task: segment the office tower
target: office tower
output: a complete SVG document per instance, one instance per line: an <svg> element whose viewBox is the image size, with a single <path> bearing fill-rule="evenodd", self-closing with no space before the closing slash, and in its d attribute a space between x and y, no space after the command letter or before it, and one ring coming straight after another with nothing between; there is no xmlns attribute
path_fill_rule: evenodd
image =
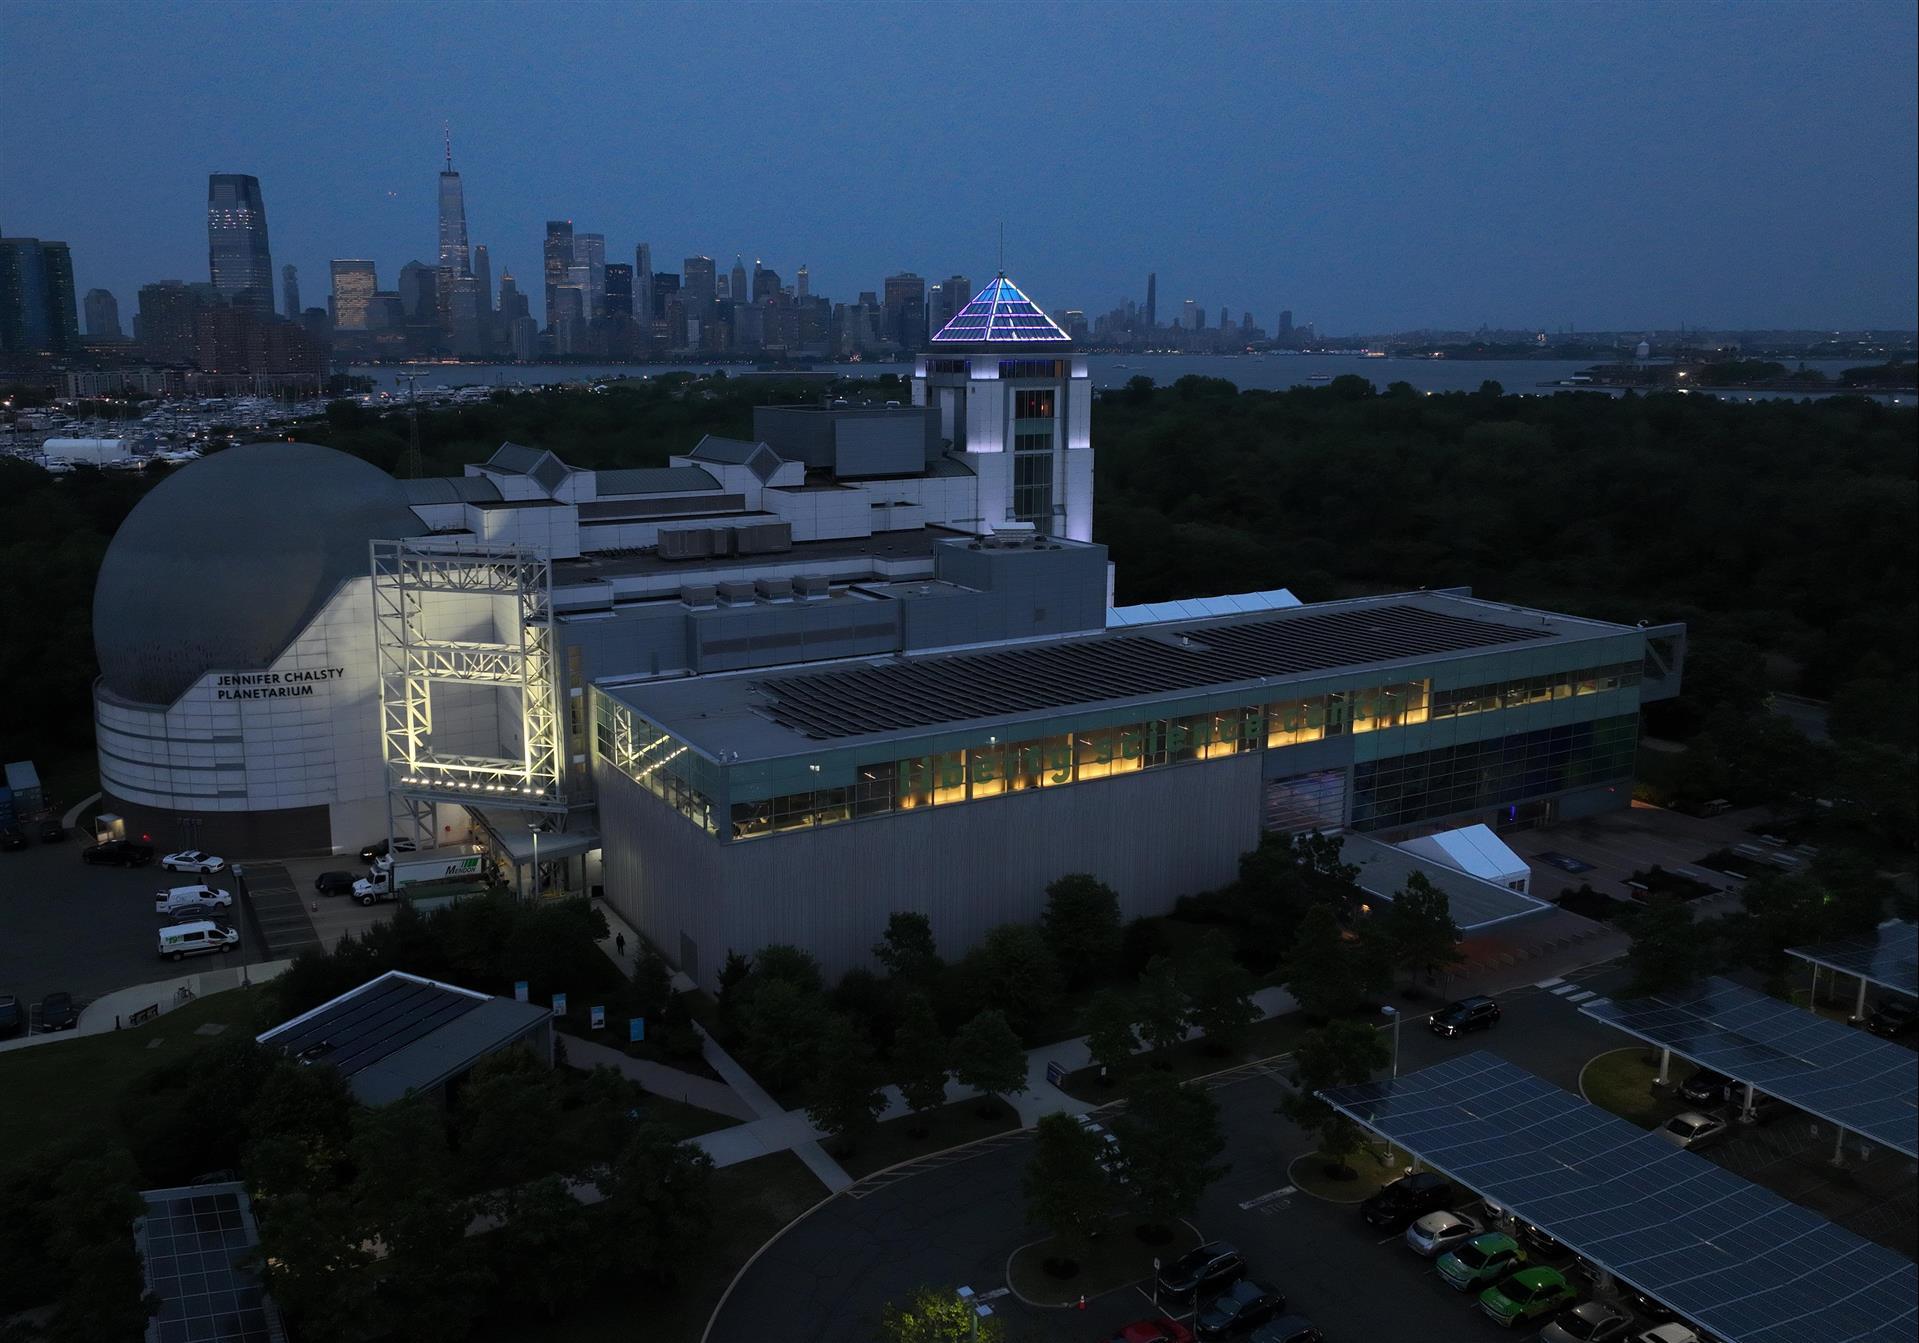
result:
<svg viewBox="0 0 1919 1343"><path fill-rule="evenodd" d="M552 327L555 316L556 290L567 282L567 271L574 261L573 227L571 220L548 220L543 250L543 262L545 289L545 315L548 328Z"/></svg>
<svg viewBox="0 0 1919 1343"><path fill-rule="evenodd" d="M1144 317L1145 324L1149 331L1157 328L1156 311L1156 273L1149 273L1146 294Z"/></svg>
<svg viewBox="0 0 1919 1343"><path fill-rule="evenodd" d="M341 331L367 330L367 306L377 289L376 266L372 260L347 259L331 261L332 296L328 302L334 328Z"/></svg>
<svg viewBox="0 0 1919 1343"><path fill-rule="evenodd" d="M79 350L80 341L69 249L65 242L18 237L0 239L0 353L63 353Z"/></svg>
<svg viewBox="0 0 1919 1343"><path fill-rule="evenodd" d="M510 270L502 273L499 288L499 315L503 323L511 324L521 318L530 316L527 296L521 293Z"/></svg>
<svg viewBox="0 0 1919 1343"><path fill-rule="evenodd" d="M397 290L407 321L414 324L438 322L439 314L439 283L438 268L419 261L409 261L401 270Z"/></svg>
<svg viewBox="0 0 1919 1343"><path fill-rule="evenodd" d="M810 298L810 273L806 264L802 263L798 269L795 282L795 297L802 300Z"/></svg>
<svg viewBox="0 0 1919 1343"><path fill-rule="evenodd" d="M938 331L972 299L974 292L968 278L962 275L953 275L933 288L938 297L936 304L929 295L929 330ZM935 308L943 315L934 321L932 314Z"/></svg>
<svg viewBox="0 0 1919 1343"><path fill-rule="evenodd" d="M84 305L87 336L93 340L120 341L124 339L119 317L117 301L110 291L100 288L88 290L84 298Z"/></svg>
<svg viewBox="0 0 1919 1343"><path fill-rule="evenodd" d="M605 308L604 296L605 240L603 235L595 233L581 233L574 236L574 264L588 267L586 282L587 311L585 315L589 318L603 315Z"/></svg>
<svg viewBox="0 0 1919 1343"><path fill-rule="evenodd" d="M471 274L461 176L452 167L449 128L445 143L445 165L439 176L439 232L438 265L450 273L449 278Z"/></svg>
<svg viewBox="0 0 1919 1343"><path fill-rule="evenodd" d="M779 275L776 271L764 267L756 260L753 284L752 300L755 304L778 301L781 296L781 284Z"/></svg>
<svg viewBox="0 0 1919 1343"><path fill-rule="evenodd" d="M663 320L666 316L666 309L669 298L677 302L681 284L681 278L678 274L670 272L657 272L652 276L651 293L651 306L652 320L656 322Z"/></svg>
<svg viewBox="0 0 1919 1343"><path fill-rule="evenodd" d="M632 266L622 263L608 263L604 269L604 315L613 318L631 318L633 310L634 271Z"/></svg>
<svg viewBox="0 0 1919 1343"><path fill-rule="evenodd" d="M1279 316L1278 331L1278 337L1283 342L1290 341L1294 331L1293 314L1291 310L1282 310Z"/></svg>
<svg viewBox="0 0 1919 1343"><path fill-rule="evenodd" d="M749 298L748 294L746 272L740 255L737 253L730 274L730 286L732 298L738 302L747 302ZM751 295L751 301L755 303L762 301L761 288L758 279L760 268L759 262L756 258L755 273L755 281Z"/></svg>
<svg viewBox="0 0 1919 1343"><path fill-rule="evenodd" d="M191 361L195 354L195 315L206 302L201 293L177 280L167 280L143 286L138 292L135 331L136 342L149 357L162 362L183 363Z"/></svg>
<svg viewBox="0 0 1919 1343"><path fill-rule="evenodd" d="M717 292L715 264L711 258L701 255L686 258L683 264L684 281L681 287L681 300L687 308L689 316L704 317L711 311Z"/></svg>
<svg viewBox="0 0 1919 1343"><path fill-rule="evenodd" d="M1240 325L1242 333L1249 335L1256 329L1253 317L1249 310L1243 313Z"/></svg>
<svg viewBox="0 0 1919 1343"><path fill-rule="evenodd" d="M377 291L369 295L366 305L366 327L368 331L404 330L408 324L407 313L400 294L396 291Z"/></svg>
<svg viewBox="0 0 1919 1343"><path fill-rule="evenodd" d="M1224 330L1231 326L1228 309L1225 306L1221 306L1218 324L1219 329Z"/></svg>
<svg viewBox="0 0 1919 1343"><path fill-rule="evenodd" d="M1203 323L1203 315L1199 311L1195 300L1189 298L1183 302L1180 325L1189 331L1197 330Z"/></svg>
<svg viewBox="0 0 1919 1343"><path fill-rule="evenodd" d="M885 336L907 351L917 350L925 344L925 281L914 272L903 272L885 278L883 285L885 324Z"/></svg>
<svg viewBox="0 0 1919 1343"><path fill-rule="evenodd" d="M643 323L649 323L659 314L653 303L652 262L650 245L643 242L636 245L634 266L635 286L635 319Z"/></svg>
<svg viewBox="0 0 1919 1343"><path fill-rule="evenodd" d="M285 317L291 321L298 321L301 313L300 296L297 275L297 268L291 264L287 264L282 267L282 291L283 299L282 310Z"/></svg>
<svg viewBox="0 0 1919 1343"><path fill-rule="evenodd" d="M578 352L584 334L586 293L582 286L570 282L556 285L553 292L554 314L551 326L554 354L569 355Z"/></svg>
<svg viewBox="0 0 1919 1343"><path fill-rule="evenodd" d="M220 296L235 306L253 307L270 312L273 308L273 283L266 214L258 179L252 175L218 173L209 175L208 208L209 264L211 282Z"/></svg>
<svg viewBox="0 0 1919 1343"><path fill-rule="evenodd" d="M474 247L471 254L471 269L480 298L480 310L483 315L489 315L493 312L492 299L493 290L489 251L487 246L482 244Z"/></svg>
<svg viewBox="0 0 1919 1343"><path fill-rule="evenodd" d="M539 345L539 324L529 315L523 315L511 320L507 328L509 345L513 358L524 361L529 361L537 357Z"/></svg>
<svg viewBox="0 0 1919 1343"><path fill-rule="evenodd" d="M582 299L581 320L590 320L594 314L593 309L592 266L584 261L577 261L568 267L566 285L579 289Z"/></svg>

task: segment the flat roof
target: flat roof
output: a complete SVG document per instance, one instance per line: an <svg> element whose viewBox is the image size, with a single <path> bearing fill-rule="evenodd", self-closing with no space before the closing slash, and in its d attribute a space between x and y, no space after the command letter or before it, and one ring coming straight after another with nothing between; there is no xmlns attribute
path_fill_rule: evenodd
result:
<svg viewBox="0 0 1919 1343"><path fill-rule="evenodd" d="M1622 627L1432 592L1417 592L1008 644L973 651L854 659L815 672L750 672L603 687L646 719L712 757L774 758L859 739L907 738L971 724L1011 724L1068 709L1150 704L1178 694L1246 689L1280 696L1279 685L1319 674L1425 665L1439 658L1629 633Z"/></svg>
<svg viewBox="0 0 1919 1343"><path fill-rule="evenodd" d="M1919 996L1919 925L1909 921L1892 921L1882 925L1870 934L1809 947L1787 948L1787 954L1909 996Z"/></svg>
<svg viewBox="0 0 1919 1343"><path fill-rule="evenodd" d="M1730 1343L1910 1343L1919 1324L1919 1271L1910 1259L1884 1248L1485 1051L1474 1051L1399 1077L1319 1093L1333 1108L1541 1230L1577 1254Z"/></svg>
<svg viewBox="0 0 1919 1343"><path fill-rule="evenodd" d="M260 1240L243 1182L225 1182L143 1191L144 1213L135 1220L134 1238L141 1255L146 1288L158 1301L157 1311L148 1321L144 1336L149 1343L284 1343L285 1335L280 1315L252 1262Z"/></svg>
<svg viewBox="0 0 1919 1343"><path fill-rule="evenodd" d="M970 539L970 533L930 526L917 529L879 533L866 537L796 542L787 550L774 553L664 560L655 552L601 555L554 561L553 580L556 591L572 585L630 576L685 575L688 581L699 581L693 576L713 569L758 568L830 561L869 559L892 561L923 559L930 563L934 546L941 541ZM778 515L766 514L767 522L781 521ZM674 524L690 520L683 516L670 519Z"/></svg>
<svg viewBox="0 0 1919 1343"><path fill-rule="evenodd" d="M1526 915L1551 911L1554 905L1364 835L1348 834L1342 840L1341 861L1359 867L1357 882L1368 893L1388 899L1396 898L1412 874L1421 873L1447 897L1450 913L1462 931L1468 932Z"/></svg>
<svg viewBox="0 0 1919 1343"><path fill-rule="evenodd" d="M391 971L256 1037L258 1042L304 1062L333 1064L343 1075L357 1098L368 1104L378 1104L432 1087L490 1049L501 1047L546 1015L546 1009L486 995L398 971Z"/></svg>
<svg viewBox="0 0 1919 1343"><path fill-rule="evenodd" d="M1598 999L1581 1006L1582 1013L1656 1046L1664 1048L1834 1124L1910 1156L1919 1156L1919 1053L1715 975L1687 990L1622 1001Z"/></svg>

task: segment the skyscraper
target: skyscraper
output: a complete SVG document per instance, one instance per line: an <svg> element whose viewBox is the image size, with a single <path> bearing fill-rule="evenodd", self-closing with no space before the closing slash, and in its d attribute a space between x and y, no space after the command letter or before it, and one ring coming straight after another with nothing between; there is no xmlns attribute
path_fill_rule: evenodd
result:
<svg viewBox="0 0 1919 1343"><path fill-rule="evenodd" d="M291 264L287 264L282 267L283 314L289 321L299 321L301 313L300 296L297 275L297 268Z"/></svg>
<svg viewBox="0 0 1919 1343"><path fill-rule="evenodd" d="M714 261L709 257L701 255L686 258L683 265L682 301L686 304L689 316L704 318L709 314L716 295L716 270Z"/></svg>
<svg viewBox="0 0 1919 1343"><path fill-rule="evenodd" d="M203 304L201 293L177 280L169 280L143 286L139 291L134 333L136 341L149 357L164 362L186 363L196 355L195 318Z"/></svg>
<svg viewBox="0 0 1919 1343"><path fill-rule="evenodd" d="M1145 326L1150 331L1157 328L1156 305L1156 273L1149 273L1146 291L1146 297L1144 315Z"/></svg>
<svg viewBox="0 0 1919 1343"><path fill-rule="evenodd" d="M601 233L579 233L574 236L574 264L588 267L585 285L587 318L603 315L605 308L605 239Z"/></svg>
<svg viewBox="0 0 1919 1343"><path fill-rule="evenodd" d="M88 290L83 300L86 320L86 334L92 340L122 341L124 337L119 318L117 301L110 291L100 288Z"/></svg>
<svg viewBox="0 0 1919 1343"><path fill-rule="evenodd" d="M77 350L80 344L70 255L67 243L19 237L0 239L0 353L63 353Z"/></svg>
<svg viewBox="0 0 1919 1343"><path fill-rule="evenodd" d="M1203 311L1198 306L1195 300L1189 298L1183 301L1182 324L1188 331L1196 331L1203 325L1204 319Z"/></svg>
<svg viewBox="0 0 1919 1343"><path fill-rule="evenodd" d="M925 330L925 284L923 278L911 271L885 277L883 288L886 330L885 335L905 350L916 350L925 344L927 334Z"/></svg>
<svg viewBox="0 0 1919 1343"><path fill-rule="evenodd" d="M472 274L478 289L481 314L486 315L492 313L492 295L493 291L489 251L487 245L477 245L472 250Z"/></svg>
<svg viewBox="0 0 1919 1343"><path fill-rule="evenodd" d="M624 263L609 263L604 268L604 316L612 318L625 318L630 320L633 309L634 273L633 267Z"/></svg>
<svg viewBox="0 0 1919 1343"><path fill-rule="evenodd" d="M730 273L730 295L734 302L749 302L746 273L741 256L737 254ZM760 285L756 282L749 300L756 303L761 301ZM760 263L756 258L756 281Z"/></svg>
<svg viewBox="0 0 1919 1343"><path fill-rule="evenodd" d="M799 299L807 299L810 295L810 274L807 266L803 262L796 273L795 284L795 296Z"/></svg>
<svg viewBox="0 0 1919 1343"><path fill-rule="evenodd" d="M445 166L439 176L439 231L438 264L454 277L471 274L461 177L452 167L449 128L445 142Z"/></svg>
<svg viewBox="0 0 1919 1343"><path fill-rule="evenodd" d="M781 293L780 279L777 272L764 266L756 259L751 299L754 304L777 301Z"/></svg>
<svg viewBox="0 0 1919 1343"><path fill-rule="evenodd" d="M510 271L504 271L499 284L499 314L503 322L511 323L521 318L530 316L527 296L520 292L516 282Z"/></svg>
<svg viewBox="0 0 1919 1343"><path fill-rule="evenodd" d="M208 199L209 275L216 292L231 304L269 311L273 309L273 280L266 213L258 179L251 175L214 173L209 176Z"/></svg>
<svg viewBox="0 0 1919 1343"><path fill-rule="evenodd" d="M329 303L330 315L337 331L367 330L368 305L377 289L376 267L372 260L345 259L331 261L332 294Z"/></svg>
<svg viewBox="0 0 1919 1343"><path fill-rule="evenodd" d="M650 245L643 242L636 245L634 266L635 284L635 304L634 315L636 320L649 323L659 315L653 301L652 262Z"/></svg>
<svg viewBox="0 0 1919 1343"><path fill-rule="evenodd" d="M545 294L545 315L548 328L552 328L556 315L556 290L567 282L567 272L574 259L573 227L571 220L548 220L543 251Z"/></svg>

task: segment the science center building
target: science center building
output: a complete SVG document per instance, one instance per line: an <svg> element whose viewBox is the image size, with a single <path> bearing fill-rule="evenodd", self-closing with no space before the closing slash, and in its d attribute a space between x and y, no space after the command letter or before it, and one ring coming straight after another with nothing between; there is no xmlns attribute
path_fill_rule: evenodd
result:
<svg viewBox="0 0 1919 1343"><path fill-rule="evenodd" d="M233 447L178 470L136 506L107 551L95 596L96 716L103 801L133 829L242 857L352 852L387 834L425 846L475 841L523 871L536 843L543 887L595 887L673 961L710 984L727 950L795 942L835 972L864 963L891 910L925 910L945 950L962 951L996 923L1036 917L1054 877L1090 871L1118 891L1128 918L1228 881L1263 831L1316 829L1393 838L1477 820L1510 826L1627 805L1642 702L1677 693L1685 630L1622 626L1504 605L1448 589L1303 605L1284 590L1116 609L1106 549L1092 538L1091 388L1084 358L1037 306L1001 277L964 308L917 359L911 406L829 403L756 409L753 442L708 437L665 467L590 471L511 443L457 479L402 480L324 446L276 443Z"/></svg>

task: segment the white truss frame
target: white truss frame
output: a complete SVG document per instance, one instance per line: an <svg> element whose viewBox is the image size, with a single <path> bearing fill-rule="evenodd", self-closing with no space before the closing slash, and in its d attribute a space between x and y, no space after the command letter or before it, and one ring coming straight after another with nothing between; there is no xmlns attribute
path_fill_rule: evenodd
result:
<svg viewBox="0 0 1919 1343"><path fill-rule="evenodd" d="M432 804L441 800L472 804L493 800L526 809L564 812L564 749L554 664L554 628L550 562L532 548L427 540L372 541L371 565L383 756L387 772L390 839L407 838L425 847L435 841ZM435 752L432 746L430 687L434 682L505 687L518 691L523 751L518 759ZM507 598L515 604L518 638L497 642L432 639L423 634L426 603L434 593Z"/></svg>

